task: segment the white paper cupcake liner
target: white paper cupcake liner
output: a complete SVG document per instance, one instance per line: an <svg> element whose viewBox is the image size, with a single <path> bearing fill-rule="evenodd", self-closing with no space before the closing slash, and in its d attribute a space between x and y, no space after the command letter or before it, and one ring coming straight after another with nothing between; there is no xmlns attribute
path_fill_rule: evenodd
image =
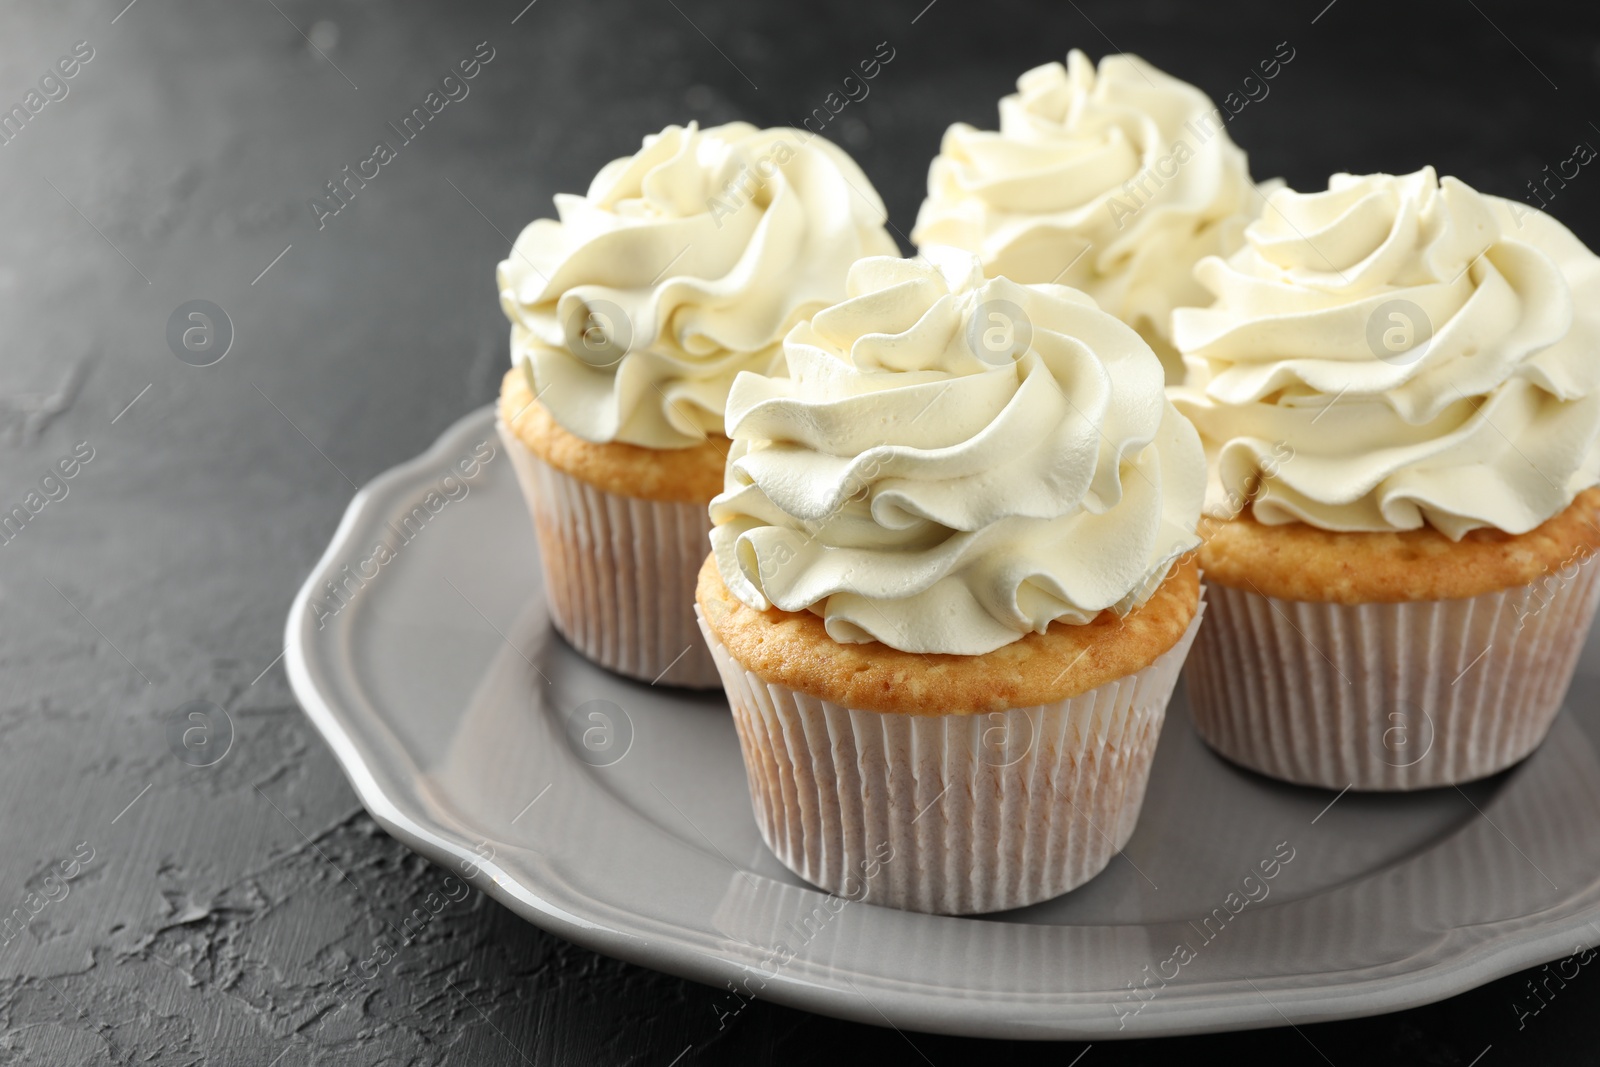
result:
<svg viewBox="0 0 1600 1067"><path fill-rule="evenodd" d="M710 523L706 507L690 503L650 501L608 492L551 467L497 420L497 427L534 520L550 613L556 629L585 657L611 671L648 682L709 689L719 685L719 675L695 623L694 592L698 571L709 550Z"/></svg>
<svg viewBox="0 0 1600 1067"><path fill-rule="evenodd" d="M726 687L743 753L756 820L768 848L798 876L841 897L922 912L964 914L999 911L1050 899L1091 879L1127 843L1137 821L1167 704L1201 619L1199 611L1180 641L1145 669L1064 701L988 714L916 715L855 710L766 681L742 667L700 621Z"/></svg>
<svg viewBox="0 0 1600 1067"><path fill-rule="evenodd" d="M1410 790L1462 783L1497 773L1525 758L1543 740L1562 704L1600 597L1600 570L1591 559L1531 584L1465 599L1352 605L1290 601L1214 584L1206 588L1212 619L1197 641L1188 674L1188 694L1195 727L1204 740L1227 759L1275 778L1333 789Z"/></svg>

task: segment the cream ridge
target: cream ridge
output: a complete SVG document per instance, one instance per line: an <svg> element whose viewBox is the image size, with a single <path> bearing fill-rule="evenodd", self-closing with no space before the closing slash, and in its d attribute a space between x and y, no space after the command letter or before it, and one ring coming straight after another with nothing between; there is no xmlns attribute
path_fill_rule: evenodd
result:
<svg viewBox="0 0 1600 1067"><path fill-rule="evenodd" d="M1086 623L1108 608L1125 613L1150 596L1176 557L1194 547L1204 484L1204 457L1194 431L1165 398L1161 364L1138 334L1075 289L986 278L977 256L935 246L916 259L868 258L851 268L846 298L793 328L783 344L788 378L741 373L730 392L726 423L732 440L725 491L711 504L712 543L719 571L732 594L754 610L813 611L824 618L830 638L847 643L878 641L904 651L977 655L1060 623Z"/></svg>
<svg viewBox="0 0 1600 1067"><path fill-rule="evenodd" d="M1228 116L1200 90L1130 55L1107 55L1097 67L1076 49L1066 61L1033 68L1018 79L1016 93L1001 99L999 132L983 131L958 122L948 129L928 175L928 192L911 237L916 244L951 244L979 254L988 274L1023 283L1056 282L1084 290L1102 307L1139 330L1177 374L1181 369L1167 343L1171 310L1211 299L1192 277L1193 266L1206 255L1232 252L1263 201L1250 177L1245 153L1233 143L1224 127Z"/></svg>
<svg viewBox="0 0 1600 1067"><path fill-rule="evenodd" d="M660 449L687 449L722 431L727 391L740 371L766 371L779 356L782 337L797 321L842 298L848 266L861 256L893 254L897 248L883 226L886 211L868 179L840 148L808 132L735 123L702 130L693 123L646 137L639 152L602 167L585 195L556 195L557 219L539 219L525 228L496 272L502 306L511 324L512 361L527 367L535 393L564 429L591 443L619 442Z"/></svg>
<svg viewBox="0 0 1600 1067"><path fill-rule="evenodd" d="M1207 511L1229 517L1254 490L1253 516L1266 525L1301 521L1330 531L1396 531L1431 525L1455 540L1480 527L1524 534L1561 511L1600 476L1600 261L1559 222L1540 212L1484 194L1428 168L1406 176L1335 174L1324 193L1277 192L1235 256L1203 260L1195 273L1216 304L1175 312L1174 337L1189 372L1173 401L1196 424L1213 463Z"/></svg>

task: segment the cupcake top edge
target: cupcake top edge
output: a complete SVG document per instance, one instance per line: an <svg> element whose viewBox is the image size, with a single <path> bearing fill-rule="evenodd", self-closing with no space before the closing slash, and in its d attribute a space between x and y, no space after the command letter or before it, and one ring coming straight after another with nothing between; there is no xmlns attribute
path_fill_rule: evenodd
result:
<svg viewBox="0 0 1600 1067"><path fill-rule="evenodd" d="M881 200L866 177L842 149L803 129L762 129L740 122L703 129L693 122L648 135L637 152L602 166L584 195L557 194L556 217L536 220L524 229L496 271L500 302L511 325L511 360L528 365L540 400L564 429L591 443L617 442L659 449L687 449L722 431L724 402L735 375L744 370L767 370L780 355L782 337L795 323L843 297L847 267L861 256L896 253Z"/></svg>
<svg viewBox="0 0 1600 1067"><path fill-rule="evenodd" d="M935 245L915 258L869 257L851 267L845 298L791 329L782 347L786 376L741 373L728 395L727 428L732 440L724 492L711 503L713 551L723 582L746 607L816 613L837 643L879 642L905 652L980 655L1058 623L1086 624L1108 609L1125 613L1148 599L1178 557L1194 548L1206 472L1198 437L1165 397L1161 364L1136 332L1069 287L987 278L976 255Z"/></svg>
<svg viewBox="0 0 1600 1067"><path fill-rule="evenodd" d="M1198 428L1212 465L1206 511L1226 519L1247 506L1263 524L1302 522L1336 533L1436 529L1455 541L1482 527L1520 535L1550 519L1600 478L1600 259L1555 219L1526 205L1489 196L1429 167L1408 175L1334 175L1323 192L1278 191L1233 256L1204 259L1195 274L1216 302L1174 312L1173 335L1188 372L1173 401Z"/></svg>

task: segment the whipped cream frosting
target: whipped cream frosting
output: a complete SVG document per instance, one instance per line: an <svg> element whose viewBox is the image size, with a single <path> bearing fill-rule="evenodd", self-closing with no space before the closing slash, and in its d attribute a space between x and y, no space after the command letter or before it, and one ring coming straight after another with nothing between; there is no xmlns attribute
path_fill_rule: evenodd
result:
<svg viewBox="0 0 1600 1067"><path fill-rule="evenodd" d="M558 219L539 219L524 229L496 273L502 306L511 323L512 362L526 365L538 396L563 428L592 443L619 442L659 449L689 448L722 431L727 391L739 371L768 369L780 355L784 333L814 311L842 298L848 265L864 255L895 254L896 245L883 227L886 211L868 179L841 149L805 131L735 123L702 130L693 123L645 137L640 151L602 167L585 196L558 194L554 199Z"/></svg>
<svg viewBox="0 0 1600 1067"><path fill-rule="evenodd" d="M1406 176L1335 174L1324 193L1276 192L1239 253L1199 263L1195 276L1217 300L1209 309L1182 309L1174 315L1175 339L1189 369L1186 384L1172 392L1178 408L1196 423L1213 464L1207 511L1228 516L1253 497L1253 517L1268 525L1300 521L1333 531L1390 531L1432 526L1456 540L1477 527L1523 534L1567 507L1578 492L1600 481L1600 261L1554 218L1520 204L1490 197L1428 168Z"/></svg>
<svg viewBox="0 0 1600 1067"><path fill-rule="evenodd" d="M730 392L727 417L732 444L725 491L711 503L713 549L721 576L738 599L755 610L813 611L839 643L882 642L899 650L980 655L1058 622L1085 624L1107 608L1125 613L1152 594L1176 557L1194 547L1204 485L1204 456L1195 432L1166 399L1161 365L1139 335L1074 289L985 278L980 260L965 251L930 246L919 259L868 258L851 267L847 298L794 327L783 344L788 378L741 373Z"/></svg>
<svg viewBox="0 0 1600 1067"><path fill-rule="evenodd" d="M1192 277L1192 266L1205 255L1232 252L1263 201L1249 177L1246 155L1228 138L1225 115L1203 92L1130 55L1109 55L1096 68L1081 51L1072 51L1065 66L1055 62L1028 71L1017 80L1017 93L1000 100L1000 131L991 133L958 123L948 129L929 172L928 191L912 235L913 242L954 245L981 254L987 273L1025 283L1057 282L1087 291L1102 307L1135 327L1163 353L1173 307L1210 301Z"/></svg>

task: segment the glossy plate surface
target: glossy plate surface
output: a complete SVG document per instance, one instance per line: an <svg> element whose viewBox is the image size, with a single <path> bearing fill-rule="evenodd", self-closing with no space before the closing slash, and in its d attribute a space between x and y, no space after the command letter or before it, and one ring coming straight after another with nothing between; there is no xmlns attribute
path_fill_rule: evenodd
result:
<svg viewBox="0 0 1600 1067"><path fill-rule="evenodd" d="M1565 709L1546 744L1523 766L1487 782L1411 796L1343 795L1277 784L1221 762L1195 738L1181 693L1170 710L1140 824L1125 852L1088 886L1043 905L979 919L919 915L828 899L787 872L762 845L751 812L737 740L722 696L685 694L619 679L587 664L549 629L529 521L487 408L462 419L428 453L381 476L358 495L289 616L287 666L295 691L373 816L393 835L450 869L480 869L475 882L529 921L608 955L813 1011L902 1029L1027 1038L1146 1036L1311 1022L1390 1011L1434 1000L1600 940L1600 652L1592 636Z"/></svg>

